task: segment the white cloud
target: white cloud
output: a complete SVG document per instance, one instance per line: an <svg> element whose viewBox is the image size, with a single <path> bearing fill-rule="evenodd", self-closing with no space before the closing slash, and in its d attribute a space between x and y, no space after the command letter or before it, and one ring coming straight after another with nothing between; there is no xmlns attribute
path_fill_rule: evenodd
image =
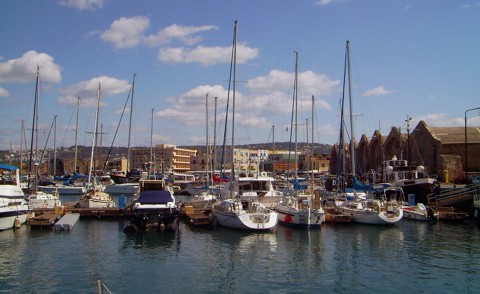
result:
<svg viewBox="0 0 480 294"><path fill-rule="evenodd" d="M141 16L137 16L129 18L122 17L112 23L109 29L100 34L100 38L104 41L109 42L113 44L115 48L119 49L126 48L132 48L138 45L142 42L143 37L143 33L149 26L150 21L147 17Z"/></svg>
<svg viewBox="0 0 480 294"><path fill-rule="evenodd" d="M380 87L373 88L362 93L362 96L367 97L374 96L378 96L385 95L393 93L393 91L385 89L384 86L378 86Z"/></svg>
<svg viewBox="0 0 480 294"><path fill-rule="evenodd" d="M207 31L214 29L218 29L218 27L210 25L205 25L196 27L192 26L184 26L173 24L161 30L155 35L151 34L151 35L145 37L145 42L150 45L155 46L167 44L171 43L174 39L178 39L183 43L187 45L192 45L202 40L202 38L198 36L192 36L192 35L200 32Z"/></svg>
<svg viewBox="0 0 480 294"><path fill-rule="evenodd" d="M276 115L285 115L285 109L291 108L294 73L277 70L273 70L267 75L254 78L247 82L245 91L237 89L236 98L236 125L246 125L257 128L268 128L272 125ZM219 97L218 105L226 105L227 89L220 85L204 85L195 88L183 94L177 98L169 98L170 107L155 113L156 117L166 118L183 125L196 126L205 125L205 116L198 113L205 113L205 96L207 92L212 102L214 97ZM338 80L333 80L324 75L308 71L299 74L300 85L307 89L300 92L306 93L299 102L299 108L311 109L311 93L318 97L330 95L340 83ZM323 99L315 98L316 108L331 109L330 105ZM224 114L217 113L219 117L224 117ZM212 106L213 102L208 105Z"/></svg>
<svg viewBox="0 0 480 294"><path fill-rule="evenodd" d="M316 2L318 5L325 6L333 2L333 0L317 0Z"/></svg>
<svg viewBox="0 0 480 294"><path fill-rule="evenodd" d="M247 86L250 92L262 92L271 93L275 91L292 92L294 77L294 73L277 70L272 70L265 76L258 77L248 81ZM330 79L327 75L315 73L311 71L299 72L299 92L310 97L312 95L317 96L329 96L340 83L339 81Z"/></svg>
<svg viewBox="0 0 480 294"><path fill-rule="evenodd" d="M0 88L0 97L6 97L10 96L9 90L8 92L6 89L5 89L1 87Z"/></svg>
<svg viewBox="0 0 480 294"><path fill-rule="evenodd" d="M144 44L157 47L163 45L168 44L176 40L180 41L181 43L189 46L198 43L203 39L199 36L194 35L198 33L219 28L211 25L195 26L185 26L173 24L163 29L159 30L157 34L146 35L145 32L150 26L150 19L145 16L137 16L133 17L122 17L112 22L110 28L100 33L96 32L92 32L88 35L95 35L99 34L101 39L106 42L111 43L116 49L131 48Z"/></svg>
<svg viewBox="0 0 480 294"><path fill-rule="evenodd" d="M22 83L31 82L35 80L38 65L40 68L40 77L42 81L49 83L59 83L61 80L61 69L59 65L55 63L53 57L45 53L40 53L32 50L23 54L20 58L8 60L8 61L0 63L0 83Z"/></svg>
<svg viewBox="0 0 480 294"><path fill-rule="evenodd" d="M107 0L59 0L59 3L62 5L75 8L81 10L95 10L103 7L103 6L106 1Z"/></svg>
<svg viewBox="0 0 480 294"><path fill-rule="evenodd" d="M97 95L99 84L101 85L100 93L102 102L102 97L106 97L122 93L126 93L130 90L131 86L127 80L121 80L106 76L99 76L86 81L81 82L67 88L59 90L64 95L58 98L58 102L61 104L74 105L77 103L77 97L81 97L82 105L87 107L96 106L97 100ZM107 104L102 103L102 107Z"/></svg>
<svg viewBox="0 0 480 294"><path fill-rule="evenodd" d="M171 63L191 63L196 62L205 65L211 65L219 63L229 63L231 60L231 47L222 47L218 46L214 47L197 46L195 49L188 49L183 47L171 48L163 48L159 50L158 57L160 61ZM237 63L240 64L245 63L252 59L259 57L259 49L247 47L245 43L237 44Z"/></svg>

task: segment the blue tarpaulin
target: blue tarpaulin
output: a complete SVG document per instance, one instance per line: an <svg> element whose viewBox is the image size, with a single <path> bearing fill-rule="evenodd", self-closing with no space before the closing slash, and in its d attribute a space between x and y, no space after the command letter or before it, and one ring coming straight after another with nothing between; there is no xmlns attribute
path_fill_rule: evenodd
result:
<svg viewBox="0 0 480 294"><path fill-rule="evenodd" d="M153 190L149 191L142 191L139 197L136 201L143 204L166 204L170 202L174 202L174 200L169 191L163 190Z"/></svg>

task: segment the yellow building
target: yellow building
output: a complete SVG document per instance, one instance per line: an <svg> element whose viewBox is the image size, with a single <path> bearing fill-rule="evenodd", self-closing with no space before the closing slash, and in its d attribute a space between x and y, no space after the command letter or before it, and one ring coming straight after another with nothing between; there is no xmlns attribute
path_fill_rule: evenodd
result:
<svg viewBox="0 0 480 294"><path fill-rule="evenodd" d="M174 172L183 173L191 170L190 159L191 156L196 156L197 150L179 148L174 145L168 144L160 144L153 147L154 148L142 147L131 148L131 162L130 169L139 169L150 163L154 164L156 170L162 172Z"/></svg>

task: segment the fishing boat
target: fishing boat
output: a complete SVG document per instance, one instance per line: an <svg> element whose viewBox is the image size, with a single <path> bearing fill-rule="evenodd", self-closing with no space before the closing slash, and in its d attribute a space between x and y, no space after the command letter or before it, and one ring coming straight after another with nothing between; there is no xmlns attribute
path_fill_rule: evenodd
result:
<svg viewBox="0 0 480 294"><path fill-rule="evenodd" d="M230 181L229 186L230 190L229 198L223 200L219 203L213 206L214 223L226 227L238 229L259 231L262 230L270 230L276 226L278 221L278 217L276 212L267 208L261 203L257 201L248 199L242 199L239 186L240 182L238 177L235 177L234 152L231 152L232 173L230 177ZM237 21L235 21L234 32L234 39L232 49L233 83L232 100L233 109L232 112L232 150L234 149L235 143L235 102L236 92L235 88L236 82L236 56L237 34Z"/></svg>
<svg viewBox="0 0 480 294"><path fill-rule="evenodd" d="M78 202L75 206L81 208L111 208L115 207L115 203L110 194L103 192L104 188L95 174L95 146L97 145L98 125L99 112L100 102L100 93L101 87L100 82L97 93L97 105L94 128L90 161L89 175L88 180L88 185L92 184L93 189L82 196Z"/></svg>
<svg viewBox="0 0 480 294"><path fill-rule="evenodd" d="M31 212L32 208L25 199L24 191L20 187L20 179L18 167L12 165L0 164L0 231L13 228L19 227L27 221L28 214Z"/></svg>
<svg viewBox="0 0 480 294"><path fill-rule="evenodd" d="M435 190L440 188L439 182L434 178L426 175L424 166L410 167L407 159L399 159L394 155L390 160L386 160L383 164L384 173L384 181L389 182L394 186L401 187L406 195L412 194L416 196L415 203L427 203L427 195L433 193Z"/></svg>
<svg viewBox="0 0 480 294"><path fill-rule="evenodd" d="M293 186L294 188L291 195L287 195L275 205L275 210L278 215L278 220L280 224L297 227L318 228L324 220L324 212L319 202L318 208L314 208L313 184L311 180L309 192L306 192L297 188L302 185L297 184ZM297 170L298 172L298 166L297 162L298 158L297 149L297 115L298 95L298 51L296 51L295 75L294 90L294 100L293 104L295 110L292 114L292 122L295 120L294 127L295 131L295 147L294 154L295 162L294 183L298 182ZM313 146L314 134L313 128L314 106L314 99L312 96L312 144ZM311 178L313 181L313 173ZM291 132L294 130L291 127ZM313 154L313 147L312 149L312 156ZM295 119L293 117L295 113Z"/></svg>

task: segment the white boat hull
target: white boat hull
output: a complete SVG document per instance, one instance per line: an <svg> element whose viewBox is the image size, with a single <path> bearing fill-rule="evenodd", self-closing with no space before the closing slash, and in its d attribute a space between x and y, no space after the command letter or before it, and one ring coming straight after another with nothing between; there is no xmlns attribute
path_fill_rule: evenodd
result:
<svg viewBox="0 0 480 294"><path fill-rule="evenodd" d="M105 187L104 192L111 194L127 194L132 195L138 193L139 189L139 184L135 183L137 184L125 183L127 184L117 184L109 185Z"/></svg>
<svg viewBox="0 0 480 294"><path fill-rule="evenodd" d="M320 227L320 226L324 220L324 214L323 210L307 209L298 209L291 206L279 204L275 205L275 210L278 215L278 222L282 224L290 226L305 227Z"/></svg>
<svg viewBox="0 0 480 294"><path fill-rule="evenodd" d="M243 210L237 202L231 199L222 201L222 203L215 205L213 210L214 220L218 225L230 228L245 230L269 230L275 227L278 222L278 216L276 212L262 207L251 211ZM225 203L229 203L226 206Z"/></svg>
<svg viewBox="0 0 480 294"><path fill-rule="evenodd" d="M19 207L18 210L12 211L14 210L4 210L0 208L0 231L11 229L15 227L15 222L18 217L20 224L25 224L27 220L28 212L29 214L28 207L27 205L25 208Z"/></svg>
<svg viewBox="0 0 480 294"><path fill-rule="evenodd" d="M81 195L85 194L87 191L86 187L80 186L39 186L39 190L40 190L47 193L58 192L59 195Z"/></svg>
<svg viewBox="0 0 480 294"><path fill-rule="evenodd" d="M439 216L439 212L433 212L429 215L427 209L423 204L419 203L419 204L413 206L411 205L405 205L403 206L403 210L404 218L409 219L424 221L438 220Z"/></svg>
<svg viewBox="0 0 480 294"><path fill-rule="evenodd" d="M89 195L85 195L79 200L78 205L81 208L113 208L115 207L115 203L108 193L101 192L97 192Z"/></svg>
<svg viewBox="0 0 480 294"><path fill-rule="evenodd" d="M402 219L403 215L403 209L398 209L396 212L378 211L371 209L366 208L364 209L353 209L345 207L340 207L339 209L341 213L345 215L350 216L353 222L365 224L386 225L392 224L396 223Z"/></svg>

